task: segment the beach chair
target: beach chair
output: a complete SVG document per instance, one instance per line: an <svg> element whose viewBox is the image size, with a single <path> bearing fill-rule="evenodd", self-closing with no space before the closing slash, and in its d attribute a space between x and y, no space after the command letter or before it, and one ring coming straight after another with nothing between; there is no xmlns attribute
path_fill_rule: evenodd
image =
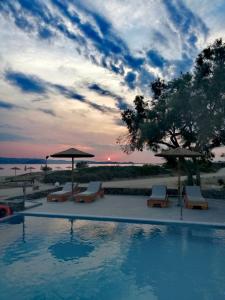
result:
<svg viewBox="0 0 225 300"><path fill-rule="evenodd" d="M168 203L167 187L164 185L153 185L152 188L152 193L150 197L147 201L147 205L150 207L158 206L159 207L167 207L169 202Z"/></svg>
<svg viewBox="0 0 225 300"><path fill-rule="evenodd" d="M98 181L94 181L89 183L87 188L84 192L76 194L75 197L75 201L78 202L90 202L94 201L97 197L103 197L104 195L104 190L102 187L102 183Z"/></svg>
<svg viewBox="0 0 225 300"><path fill-rule="evenodd" d="M202 196L201 191L199 186L186 186L185 189L185 193L184 197L185 205L186 208L197 208L208 209L208 204L204 197Z"/></svg>
<svg viewBox="0 0 225 300"><path fill-rule="evenodd" d="M48 195L47 197L47 201L57 201L61 202L63 201L67 201L69 197L73 195L74 193L78 192L78 183L74 183L73 186L73 192L72 189L72 184L71 182L67 182L63 187L64 188L60 191L54 192Z"/></svg>
<svg viewBox="0 0 225 300"><path fill-rule="evenodd" d="M39 185L40 185L38 181L37 181L35 178L33 182L32 189L33 191L38 190L39 190Z"/></svg>

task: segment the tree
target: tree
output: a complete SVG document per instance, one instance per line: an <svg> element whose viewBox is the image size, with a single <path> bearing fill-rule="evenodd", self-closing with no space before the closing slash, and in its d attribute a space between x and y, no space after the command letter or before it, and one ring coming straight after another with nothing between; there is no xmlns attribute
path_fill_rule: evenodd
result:
<svg viewBox="0 0 225 300"><path fill-rule="evenodd" d="M151 83L152 99L146 101L143 96L136 96L134 103L134 109L128 109L122 112L122 119L127 126L128 132L125 136L119 138L118 141L125 152L129 153L136 150L141 151L145 148L158 152L162 148L175 148L180 147L197 150L203 153L208 160L214 156L212 150L217 147L225 144L225 45L221 39L216 41L200 53L197 58L192 73L181 74L178 78L173 79L167 82L159 78Z"/></svg>

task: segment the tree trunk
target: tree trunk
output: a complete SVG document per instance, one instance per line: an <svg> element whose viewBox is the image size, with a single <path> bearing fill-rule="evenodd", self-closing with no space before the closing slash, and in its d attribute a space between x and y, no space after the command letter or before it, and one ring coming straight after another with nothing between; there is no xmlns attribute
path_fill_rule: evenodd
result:
<svg viewBox="0 0 225 300"><path fill-rule="evenodd" d="M199 167L197 159L194 158L193 160L195 164L196 170L196 185L200 186L201 188L201 180Z"/></svg>

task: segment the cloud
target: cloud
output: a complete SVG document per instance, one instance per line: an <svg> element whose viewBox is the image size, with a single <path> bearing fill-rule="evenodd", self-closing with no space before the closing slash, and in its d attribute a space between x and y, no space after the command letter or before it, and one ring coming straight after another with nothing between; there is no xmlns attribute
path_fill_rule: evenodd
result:
<svg viewBox="0 0 225 300"><path fill-rule="evenodd" d="M115 113L115 109L109 107L104 105L100 105L87 99L85 96L78 93L72 89L72 88L61 85L55 84L50 85L53 87L60 93L67 98L70 99L76 100L86 104L90 107L103 113Z"/></svg>
<svg viewBox="0 0 225 300"><path fill-rule="evenodd" d="M168 39L165 34L164 34L158 30L153 29L152 36L153 36L153 40L157 43L159 43L166 47L170 46L169 45L169 43Z"/></svg>
<svg viewBox="0 0 225 300"><path fill-rule="evenodd" d="M73 99L76 100L83 102L85 102L85 96L78 93L71 88L58 84L52 84L50 85L54 88L61 94L67 98Z"/></svg>
<svg viewBox="0 0 225 300"><path fill-rule="evenodd" d="M88 85L89 90L93 91L102 96L108 96L116 100L116 105L120 110L124 110L128 108L129 106L129 104L121 97L112 92L101 86L95 83L93 83Z"/></svg>
<svg viewBox="0 0 225 300"><path fill-rule="evenodd" d="M92 11L80 2L69 3L67 0L63 1L55 0L51 2L47 1L45 3L35 0L31 2L23 0L18 0L17 6L16 4L6 2L0 3L0 10L9 15L13 19L16 26L32 35L36 34L39 39L49 39L60 34L77 44L79 53L83 55L94 63L111 71L116 74L123 75L126 67L130 68L134 70L140 69L144 62L145 58L133 56L126 44L113 29L112 24L101 15L96 12ZM51 10L49 2L51 4Z"/></svg>
<svg viewBox="0 0 225 300"><path fill-rule="evenodd" d="M50 115L54 117L56 117L56 114L53 110L49 109L39 108L39 112L40 111L46 114Z"/></svg>
<svg viewBox="0 0 225 300"><path fill-rule="evenodd" d="M54 35L51 30L50 30L46 28L41 28L38 33L40 38L43 39L49 39L53 37Z"/></svg>
<svg viewBox="0 0 225 300"><path fill-rule="evenodd" d="M163 0L162 2L165 8L171 24L171 28L173 27L176 31L180 41L181 41L182 55L185 54L193 59L199 49L198 50L197 44L198 40L202 39L206 39L209 32L208 28L202 19L196 14L181 0Z"/></svg>
<svg viewBox="0 0 225 300"><path fill-rule="evenodd" d="M13 109L17 108L18 106L9 102L3 101L0 100L0 109L12 110Z"/></svg>
<svg viewBox="0 0 225 300"><path fill-rule="evenodd" d="M90 107L100 112L107 113L114 113L117 111L110 107L104 105L100 105L87 99L84 95L81 94L76 91L72 87L68 87L60 84L55 84L48 81L45 81L36 76L19 72L15 72L11 70L5 72L5 79L15 86L20 88L23 92L28 93L32 93L43 94L49 97L49 93L53 92L58 93L69 99L78 101L86 104ZM120 97L114 94L109 92L108 96L109 95L117 101L117 107L120 108L125 107L125 101ZM15 108L16 106L12 104L1 101L0 104L0 108L9 109ZM56 115L53 110L40 108L39 110L47 114L51 115L55 117ZM98 86L98 93L102 94L104 91ZM92 89L96 89L97 85L95 85L89 88ZM43 101L39 98L34 100L36 102Z"/></svg>
<svg viewBox="0 0 225 300"><path fill-rule="evenodd" d="M122 127L126 127L125 123L120 119L119 118L115 118L114 121L115 124Z"/></svg>
<svg viewBox="0 0 225 300"><path fill-rule="evenodd" d="M124 0L112 0L108 1L96 0L79 0L75 1L65 0L9 0L0 2L0 68L1 76L0 87L1 91L0 116L1 122L19 126L20 130L0 126L2 132L18 133L22 136L33 136L33 142L47 141L69 143L74 130L79 132L75 142L82 144L100 143L104 141L112 150L117 136L124 132L119 119L119 110L128 108L137 93L147 95L150 91L150 82L157 76L169 79L190 69L197 54L204 47L206 42L224 32L225 25L224 12L224 0L213 1L203 0L199 3L195 0ZM63 123L58 123L54 115L62 117ZM22 115L23 106L27 113ZM39 119L35 118L38 110ZM7 149L13 148L10 143ZM24 146L23 151L28 151Z"/></svg>
<svg viewBox="0 0 225 300"><path fill-rule="evenodd" d="M18 130L22 129L20 127L9 124L3 124L5 123L1 124L0 123L0 128L9 129L15 129L13 130L17 129L16 130L20 129Z"/></svg>
<svg viewBox="0 0 225 300"><path fill-rule="evenodd" d="M179 0L163 0L163 4L164 4L166 8L171 21L172 21L174 25L178 28L185 34L192 32L194 26L198 27L203 34L207 34L208 33L208 29L206 25L200 17L189 9L184 3L183 1Z"/></svg>
<svg viewBox="0 0 225 300"><path fill-rule="evenodd" d="M86 101L87 104L91 107L103 113L117 113L117 109L116 111L115 109L104 105L100 105L96 103L90 101Z"/></svg>
<svg viewBox="0 0 225 300"><path fill-rule="evenodd" d="M0 140L1 142L10 141L19 141L32 140L32 138L20 135L9 133L1 132L0 135Z"/></svg>
<svg viewBox="0 0 225 300"><path fill-rule="evenodd" d="M100 95L107 96L111 96L112 93L109 91L99 86L98 84L94 83L92 85L91 83L88 87L89 89L94 91Z"/></svg>
<svg viewBox="0 0 225 300"><path fill-rule="evenodd" d="M97 65L115 74L122 85L133 91L137 89L143 93L150 94L149 84L157 75L168 79L189 70L193 64L193 60L199 50L199 41L205 39L209 32L208 28L202 19L192 11L185 1L179 0L162 0L157 5L153 2L138 2L131 0L126 5L116 0L112 0L111 4L107 5L97 0L93 3L88 0L83 1L53 0L42 1L38 0L29 1L25 0L18 0L14 2L4 1L0 3L0 10L12 20L19 29L24 31L32 38L34 37L44 43L56 43L61 38L70 42L74 49L74 57L77 53L94 65ZM46 86L34 76L33 78L22 78L15 76L9 79L23 91L27 93L46 93ZM85 102L87 97L67 87L64 91L64 86L59 84L50 88L56 90L67 98ZM118 23L128 31L125 39L121 32ZM128 47L130 40L135 42L133 48ZM119 100L115 102L120 107L123 101ZM117 18L111 13L117 10ZM139 45L145 43L145 48Z"/></svg>
<svg viewBox="0 0 225 300"><path fill-rule="evenodd" d="M47 92L47 88L45 83L36 76L31 75L22 73L20 72L15 72L11 70L7 70L5 73L5 79L11 83L13 85L19 88L22 92L27 93L45 94Z"/></svg>

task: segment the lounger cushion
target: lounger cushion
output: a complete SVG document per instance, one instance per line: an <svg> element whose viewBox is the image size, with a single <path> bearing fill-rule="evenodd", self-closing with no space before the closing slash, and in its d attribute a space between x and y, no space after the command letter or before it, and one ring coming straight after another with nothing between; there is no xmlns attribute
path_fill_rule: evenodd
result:
<svg viewBox="0 0 225 300"><path fill-rule="evenodd" d="M66 193L72 193L72 184L71 182L67 182L63 187L63 188L61 191L57 191L50 194L53 196L62 195ZM74 189L76 188L78 184L75 182L74 185Z"/></svg>
<svg viewBox="0 0 225 300"><path fill-rule="evenodd" d="M63 189L61 190L71 192L72 190L72 182L67 182L63 187ZM77 183L74 183L74 187L76 187Z"/></svg>
<svg viewBox="0 0 225 300"><path fill-rule="evenodd" d="M167 187L164 185L155 185L153 186L152 187L152 193L150 197L150 201L151 199L158 200L166 200L167 194Z"/></svg>
<svg viewBox="0 0 225 300"><path fill-rule="evenodd" d="M206 201L203 196L202 197L201 191L199 186L186 186L185 188L185 192L188 199L188 201L195 202L206 202Z"/></svg>
<svg viewBox="0 0 225 300"><path fill-rule="evenodd" d="M79 196L88 196L98 193L101 189L102 183L98 181L94 181L90 182L87 188L87 190L76 195Z"/></svg>
<svg viewBox="0 0 225 300"><path fill-rule="evenodd" d="M87 192L95 193L99 191L101 188L102 183L98 181L93 181L91 182L90 182L87 188Z"/></svg>

